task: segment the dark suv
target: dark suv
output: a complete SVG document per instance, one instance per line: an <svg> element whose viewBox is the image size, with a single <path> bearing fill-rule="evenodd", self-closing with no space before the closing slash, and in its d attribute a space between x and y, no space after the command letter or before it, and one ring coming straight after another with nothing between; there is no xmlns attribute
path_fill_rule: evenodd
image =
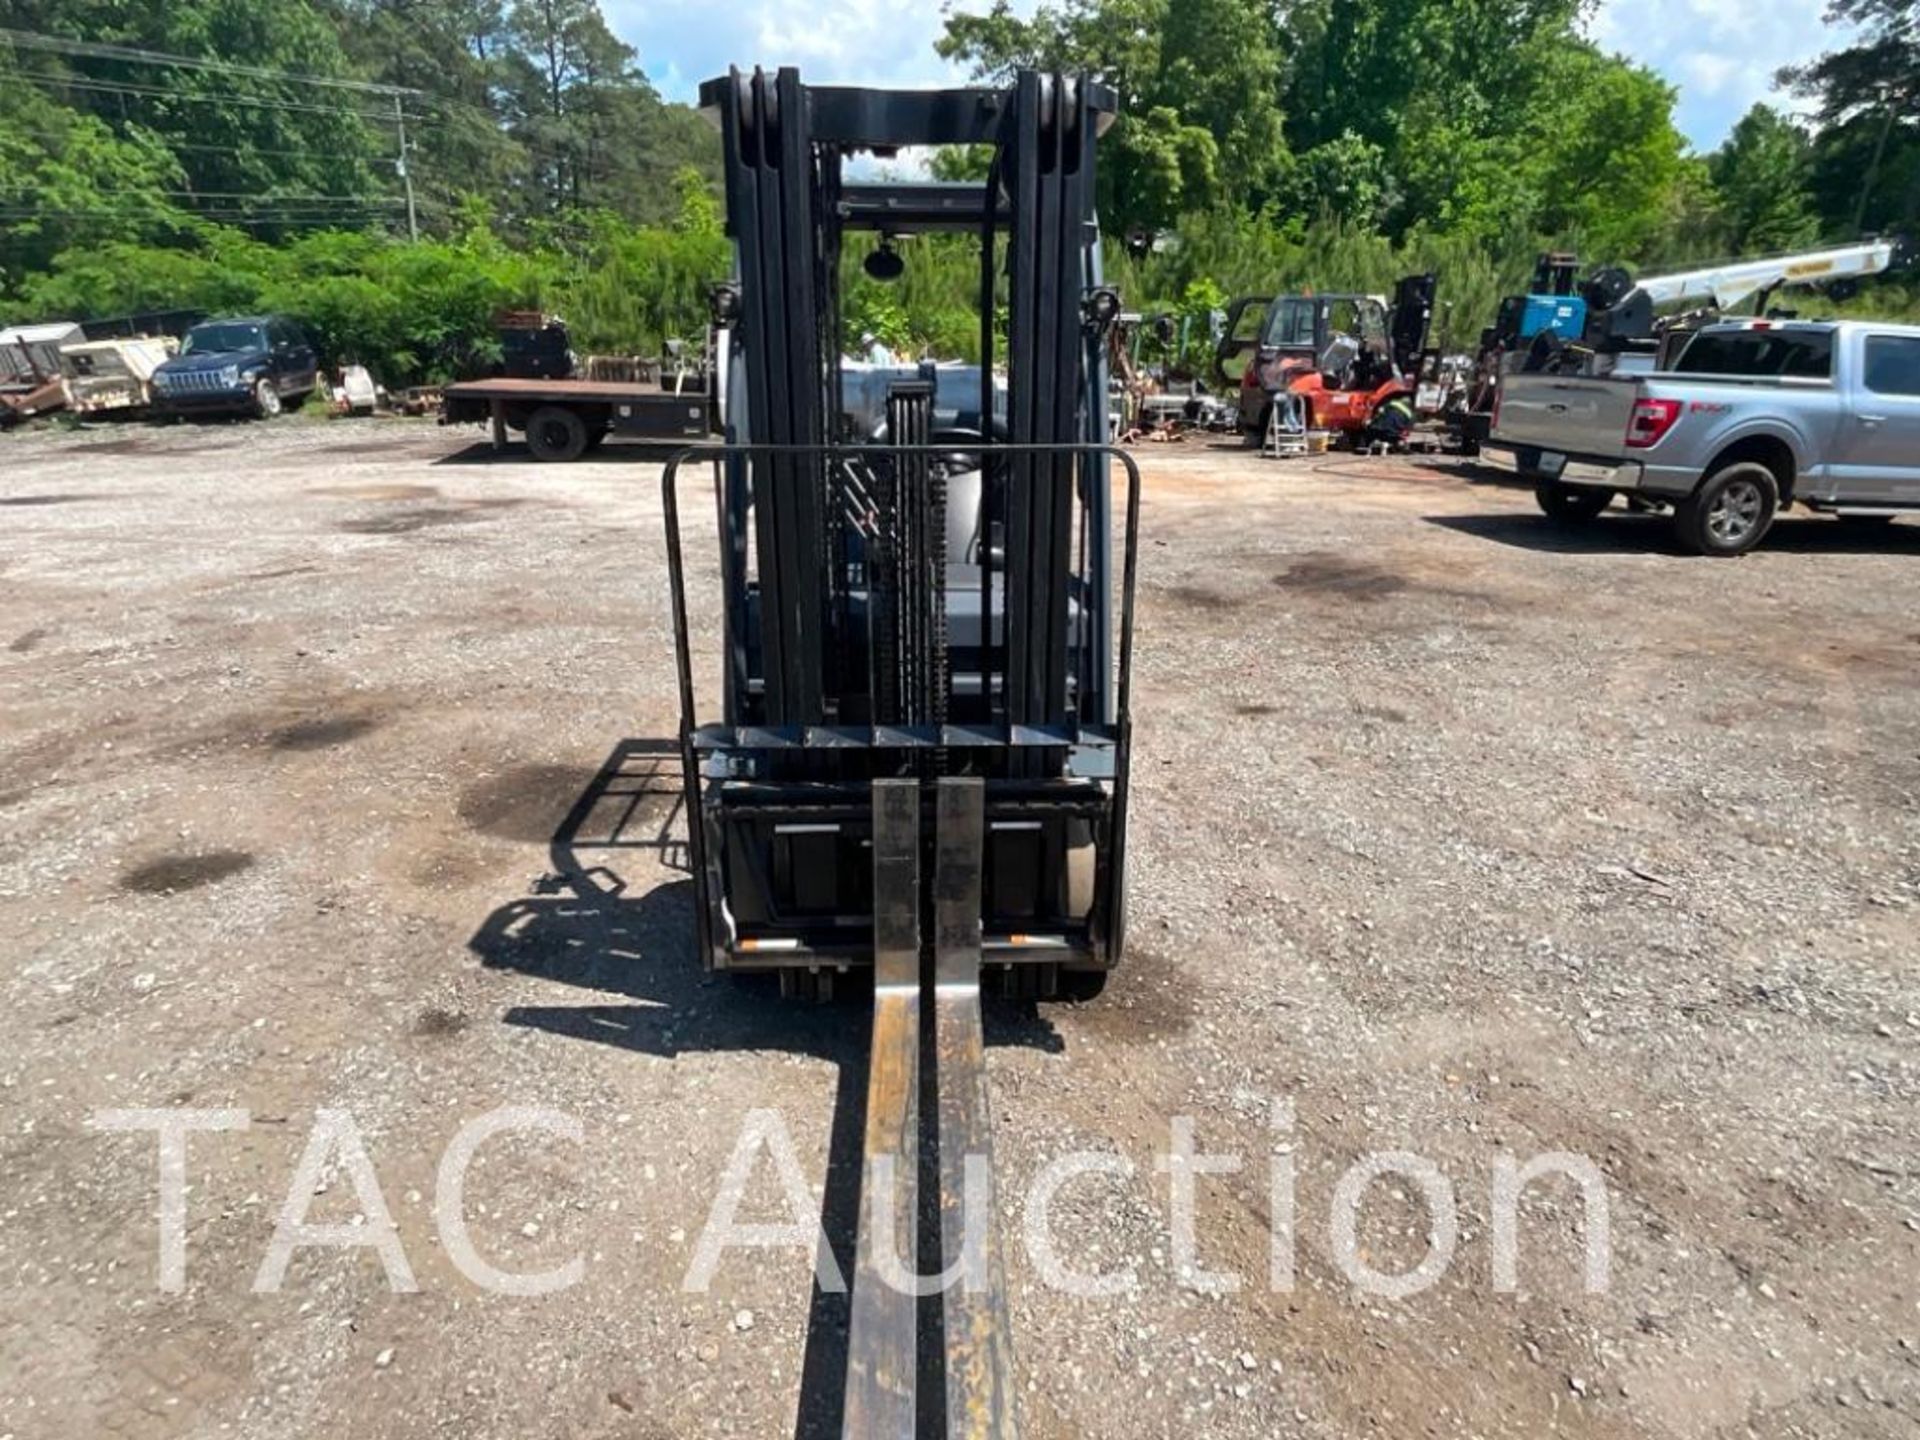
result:
<svg viewBox="0 0 1920 1440"><path fill-rule="evenodd" d="M178 356L157 368L151 384L155 407L165 414L214 413L251 414L262 419L276 415L288 404L298 405L318 384L316 353L303 330L280 315L208 320L189 329Z"/></svg>

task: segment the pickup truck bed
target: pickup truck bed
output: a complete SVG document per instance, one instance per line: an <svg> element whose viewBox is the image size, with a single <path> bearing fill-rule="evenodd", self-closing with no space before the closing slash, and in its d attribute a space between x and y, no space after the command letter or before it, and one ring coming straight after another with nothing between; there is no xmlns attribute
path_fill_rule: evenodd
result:
<svg viewBox="0 0 1920 1440"><path fill-rule="evenodd" d="M1704 553L1738 554L1760 542L1778 509L1794 503L1844 515L1885 517L1920 508L1920 327L1854 322L1753 322L1712 326L1695 334L1670 371L1626 377L1520 373L1504 375L1485 459L1535 481L1543 508L1560 520L1584 520L1600 514L1616 493L1673 509L1681 539ZM1724 493L1732 483L1739 515L1728 515ZM1745 467L1743 480L1725 476L1735 467Z"/></svg>

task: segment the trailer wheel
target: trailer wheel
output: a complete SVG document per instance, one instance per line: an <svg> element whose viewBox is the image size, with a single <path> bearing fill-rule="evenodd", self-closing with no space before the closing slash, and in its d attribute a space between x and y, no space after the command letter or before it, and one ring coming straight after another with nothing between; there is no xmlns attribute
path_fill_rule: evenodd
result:
<svg viewBox="0 0 1920 1440"><path fill-rule="evenodd" d="M580 457L588 448L589 432L584 420L573 410L560 406L549 406L536 408L527 419L525 431L528 448L536 459L548 462L572 461Z"/></svg>
<svg viewBox="0 0 1920 1440"><path fill-rule="evenodd" d="M1584 524L1597 518L1610 504L1613 498L1613 491L1568 485L1558 481L1542 480L1536 486L1536 500L1542 511L1554 521L1564 524Z"/></svg>
<svg viewBox="0 0 1920 1440"><path fill-rule="evenodd" d="M1690 497L1676 507L1673 524L1676 537L1687 548L1698 554L1716 557L1731 557L1746 553L1760 543L1769 530L1778 508L1778 481L1769 467L1754 461L1739 461L1724 467L1707 478Z"/></svg>

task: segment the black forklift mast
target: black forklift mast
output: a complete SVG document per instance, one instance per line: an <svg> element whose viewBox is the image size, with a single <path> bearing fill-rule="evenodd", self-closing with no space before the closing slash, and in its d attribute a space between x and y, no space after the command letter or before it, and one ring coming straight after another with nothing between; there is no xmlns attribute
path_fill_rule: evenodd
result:
<svg viewBox="0 0 1920 1440"><path fill-rule="evenodd" d="M980 987L990 981L1030 998L1094 994L1123 949L1131 639L1139 486L1132 458L1106 446L1106 338L1120 301L1102 282L1094 192L1094 146L1116 108L1108 89L1078 76L1021 72L1007 88L917 92L805 86L792 68L709 80L699 98L720 129L735 278L714 296L727 442L676 455L663 480L681 707L681 748L700 947L709 968L777 973L789 993L820 996L851 969L874 970L874 1018L845 1411L845 1436L1013 1436L1012 1359L992 1213L962 1183L968 1161L989 1151ZM903 366L887 383L878 427L852 415L841 314L843 241L862 230L879 236L868 274L898 273L897 241L929 231L978 239L980 366ZM680 470L711 467L719 522L720 718L697 711L678 497ZM915 1296L887 1278L914 1270L923 1045L939 1099L929 1128L939 1155L941 1246L961 1278L940 1297L943 1384L919 1384ZM985 184L858 183L847 174L854 156L936 144L991 147ZM1118 527L1111 490L1116 463L1127 483Z"/></svg>

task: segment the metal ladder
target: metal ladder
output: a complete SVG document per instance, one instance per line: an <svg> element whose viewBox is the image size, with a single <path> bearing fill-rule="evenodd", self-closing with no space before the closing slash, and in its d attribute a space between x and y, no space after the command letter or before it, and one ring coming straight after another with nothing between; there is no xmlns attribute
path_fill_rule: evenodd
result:
<svg viewBox="0 0 1920 1440"><path fill-rule="evenodd" d="M932 965L923 969L921 938L921 782L913 779L880 779L872 787L875 948L875 992L843 1428L843 1440L913 1440L919 1418L917 1296L898 1280L917 1273L921 1063L923 1043L931 1043L938 1096L940 1256L943 1271L958 1277L942 1294L945 1434L952 1440L1012 1440L1016 1433L1010 1327L991 1185L991 1140L981 1001L981 880L984 845L984 782L978 778L942 777L935 782ZM931 1032L923 1026L923 1000L931 993ZM968 1226L967 1203L985 1208Z"/></svg>

